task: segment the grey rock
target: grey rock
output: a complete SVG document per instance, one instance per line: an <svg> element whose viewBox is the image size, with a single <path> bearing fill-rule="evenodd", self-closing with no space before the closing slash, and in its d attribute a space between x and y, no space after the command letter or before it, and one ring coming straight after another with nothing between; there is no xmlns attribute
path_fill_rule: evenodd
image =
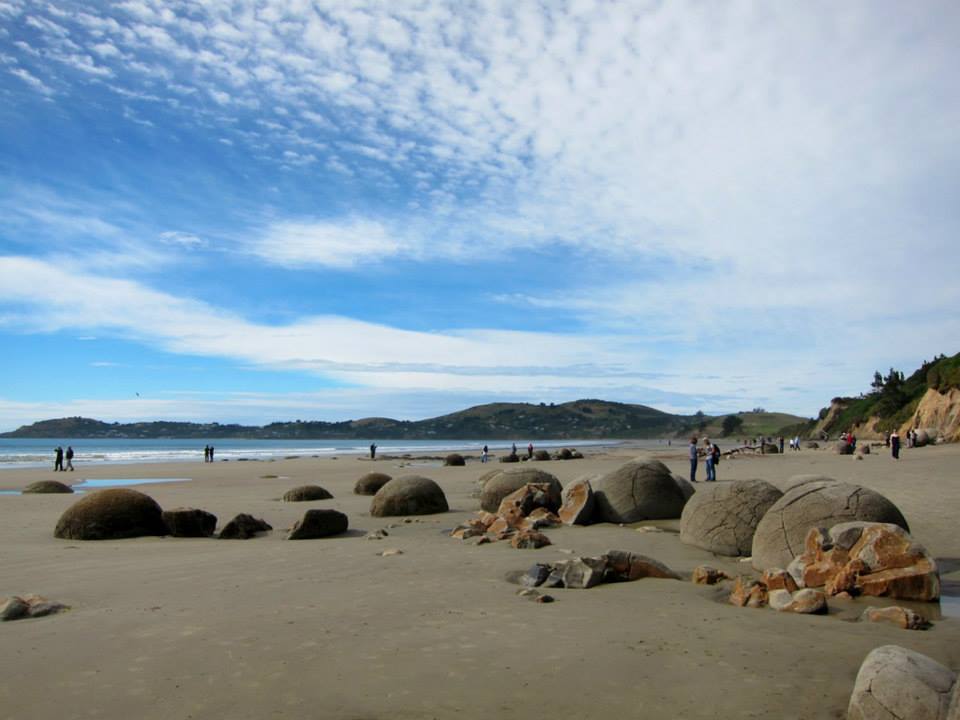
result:
<svg viewBox="0 0 960 720"><path fill-rule="evenodd" d="M946 717L950 701L951 690L957 678L954 673L925 655L899 646L887 645L876 648L867 655L858 673L848 707L847 720L939 720Z"/></svg>
<svg viewBox="0 0 960 720"><path fill-rule="evenodd" d="M752 563L754 568L761 571L770 567L787 567L802 551L807 532L814 527L832 527L841 523L857 520L891 523L910 531L907 523L895 505L882 495L872 490L851 484L830 481L805 483L787 492L770 507L757 526L752 545Z"/></svg>
<svg viewBox="0 0 960 720"><path fill-rule="evenodd" d="M585 558L573 558L555 564L548 580L544 583L544 587L563 587L571 589L586 589L594 587L602 583L607 566L606 561L602 558Z"/></svg>
<svg viewBox="0 0 960 720"><path fill-rule="evenodd" d="M676 518L680 516L686 500L683 492L665 465L659 461L651 458L640 458L603 475L593 483L598 515L601 520L614 523L630 523L646 520Z"/></svg>
<svg viewBox="0 0 960 720"><path fill-rule="evenodd" d="M763 516L784 493L768 482L756 479L706 484L687 502L682 511L680 525L680 538L682 542L725 556L750 556L755 531Z"/></svg>
<svg viewBox="0 0 960 720"><path fill-rule="evenodd" d="M397 477L381 487L372 500L370 514L377 517L409 515L421 515L447 512L449 508L446 497L437 483L428 478L415 475Z"/></svg>
<svg viewBox="0 0 960 720"><path fill-rule="evenodd" d="M527 587L537 587L543 584L548 578L552 571L552 566L541 563L537 563L533 565L521 579L521 584Z"/></svg>
<svg viewBox="0 0 960 720"><path fill-rule="evenodd" d="M163 511L162 516L171 536L178 537L209 537L213 535L216 527L217 517L213 514L202 509L188 508L176 508Z"/></svg>
<svg viewBox="0 0 960 720"><path fill-rule="evenodd" d="M0 606L0 621L10 621L20 619L28 616L29 610L29 605L20 597L13 596L4 599Z"/></svg>
<svg viewBox="0 0 960 720"><path fill-rule="evenodd" d="M218 538L223 539L249 539L254 537L258 534L272 530L271 526L263 520L255 518L251 515L243 513L237 515L222 528Z"/></svg>
<svg viewBox="0 0 960 720"><path fill-rule="evenodd" d="M562 492L562 487L558 479L550 473L532 467L520 467L492 472L483 484L480 498L482 509L494 513L498 511L501 501L507 496L530 483L545 483L550 485L559 503ZM553 506L552 511L558 509Z"/></svg>
<svg viewBox="0 0 960 720"><path fill-rule="evenodd" d="M372 472L364 475L355 482L354 493L358 495L362 495L373 496L384 485L392 479L390 475L379 472Z"/></svg>
<svg viewBox="0 0 960 720"><path fill-rule="evenodd" d="M328 537L345 533L348 527L348 517L343 513L333 509L311 509L306 511L304 517L294 525L287 537L290 540L313 539Z"/></svg>

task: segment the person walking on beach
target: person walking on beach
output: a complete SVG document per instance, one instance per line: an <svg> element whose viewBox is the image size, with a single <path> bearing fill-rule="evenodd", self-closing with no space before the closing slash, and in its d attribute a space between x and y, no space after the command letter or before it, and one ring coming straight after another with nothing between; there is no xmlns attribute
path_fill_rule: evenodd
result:
<svg viewBox="0 0 960 720"><path fill-rule="evenodd" d="M517 455L517 447L515 441L512 445L511 453L512 457Z"/></svg>
<svg viewBox="0 0 960 720"><path fill-rule="evenodd" d="M528 455L527 454L528 459L532 459L534 450L534 447L531 441L528 445L527 449Z"/></svg>
<svg viewBox="0 0 960 720"><path fill-rule="evenodd" d="M65 456L66 458L66 469L70 471L74 471L72 460L74 456L74 452L72 446L68 446Z"/></svg>
<svg viewBox="0 0 960 720"><path fill-rule="evenodd" d="M204 452L204 463L208 463L209 461L209 449L210 451L209 445L205 445Z"/></svg>
<svg viewBox="0 0 960 720"><path fill-rule="evenodd" d="M783 436L779 436L778 440L779 448L779 454L783 455L784 451L784 438Z"/></svg>
<svg viewBox="0 0 960 720"><path fill-rule="evenodd" d="M705 438L705 456L706 478L706 482L715 482L716 480L714 465L713 445L709 438Z"/></svg>
<svg viewBox="0 0 960 720"><path fill-rule="evenodd" d="M214 462L214 446L210 444L209 451L209 462L212 463Z"/></svg>
<svg viewBox="0 0 960 720"><path fill-rule="evenodd" d="M690 481L694 484L696 481L696 474L698 459L698 452L697 445L698 439L696 436L692 436L690 440L689 449L690 471Z"/></svg>
<svg viewBox="0 0 960 720"><path fill-rule="evenodd" d="M59 446L55 448L55 464L54 471L63 471L63 448Z"/></svg>
<svg viewBox="0 0 960 720"><path fill-rule="evenodd" d="M900 445L900 438L898 433L895 429L891 434L889 438L891 452L893 459L897 460L899 459Z"/></svg>
<svg viewBox="0 0 960 720"><path fill-rule="evenodd" d="M370 459L374 461L376 453L377 446L375 443L371 443L370 448Z"/></svg>
<svg viewBox="0 0 960 720"><path fill-rule="evenodd" d="M481 460L482 464L487 462L488 454L488 446L484 445L482 449Z"/></svg>

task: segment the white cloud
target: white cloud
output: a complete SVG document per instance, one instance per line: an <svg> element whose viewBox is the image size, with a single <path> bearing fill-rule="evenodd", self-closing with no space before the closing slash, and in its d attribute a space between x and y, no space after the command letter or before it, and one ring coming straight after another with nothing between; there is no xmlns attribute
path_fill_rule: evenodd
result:
<svg viewBox="0 0 960 720"><path fill-rule="evenodd" d="M44 95L48 96L53 95L55 91L45 83L25 69L17 67L9 70L10 74L14 75L24 81L34 89Z"/></svg>
<svg viewBox="0 0 960 720"><path fill-rule="evenodd" d="M208 242L194 234L180 231L166 231L159 234L160 238L166 243L190 249L196 249L206 247Z"/></svg>
<svg viewBox="0 0 960 720"><path fill-rule="evenodd" d="M320 266L336 268L347 268L360 264L379 263L399 254L408 253L413 249L401 239L393 235L383 224L374 221L354 219L341 222L323 221L280 222L269 226L261 236L250 244L249 251L273 264L288 267L301 267Z"/></svg>

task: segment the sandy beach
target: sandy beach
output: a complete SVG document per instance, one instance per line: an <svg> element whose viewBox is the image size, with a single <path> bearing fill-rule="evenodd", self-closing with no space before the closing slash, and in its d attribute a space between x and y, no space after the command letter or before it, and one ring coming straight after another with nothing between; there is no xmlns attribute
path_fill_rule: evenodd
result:
<svg viewBox="0 0 960 720"><path fill-rule="evenodd" d="M923 633L849 620L878 598L832 602L829 616L804 616L734 607L724 602L729 590L681 581L649 579L585 590L555 590L553 604L537 604L518 596L507 576L533 564L620 549L649 554L685 576L705 562L733 574L752 572L748 564L681 544L676 520L647 523L667 532L648 532L607 524L546 530L554 545L538 550L515 550L506 542L474 547L445 533L477 510L476 478L496 465L453 467L360 458L83 467L71 474L38 469L0 473L0 488L16 489L40 479L191 477L190 482L140 486L165 508L198 507L217 514L221 525L241 511L266 519L275 531L248 541L164 538L85 542L54 539L52 528L78 495L0 495L0 595L37 593L72 606L61 615L0 624L0 718L327 718L336 719L591 717L684 718L844 718L854 678L866 653L890 642L914 649L954 669L960 668L960 621L955 617L960 589L960 539L954 529L960 500L960 445L908 450L897 464L882 450L859 461L824 450L725 460L718 469L720 480L763 478L775 484L799 473L820 473L875 489L894 501L909 521L913 535L939 560L945 598L942 605L923 608L935 624ZM373 469L394 475L420 473L440 483L452 511L411 520L370 517L370 498L352 494L355 479ZM299 542L285 541L285 531L311 507L332 507L348 514L351 530L342 537ZM594 451L582 460L535 463L567 483L581 475L609 470L635 457L629 447ZM331 490L334 500L284 504L283 491L311 482ZM685 475L684 447L654 453L676 473ZM385 527L390 536L374 542L363 534ZM380 556L394 547L403 554Z"/></svg>

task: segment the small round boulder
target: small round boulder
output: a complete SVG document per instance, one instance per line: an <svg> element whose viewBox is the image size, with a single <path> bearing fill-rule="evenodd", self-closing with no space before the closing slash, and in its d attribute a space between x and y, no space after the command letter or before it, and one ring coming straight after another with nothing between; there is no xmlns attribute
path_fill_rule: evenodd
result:
<svg viewBox="0 0 960 720"><path fill-rule="evenodd" d="M680 530L680 541L720 555L731 556L744 556L750 554L755 531L763 515L783 495L781 491L766 481L756 479L721 483L708 483L692 496L684 507L681 515Z"/></svg>
<svg viewBox="0 0 960 720"><path fill-rule="evenodd" d="M354 489L354 493L358 495L366 495L370 496L375 495L377 491L392 479L390 475L379 472L372 472L364 475L357 480Z"/></svg>
<svg viewBox="0 0 960 720"><path fill-rule="evenodd" d="M61 482L53 480L42 480L30 484L21 490L23 494L70 494L75 491L69 486Z"/></svg>
<svg viewBox="0 0 960 720"><path fill-rule="evenodd" d="M451 453L446 456L443 463L444 466L465 466L466 462L464 457L457 453Z"/></svg>
<svg viewBox="0 0 960 720"><path fill-rule="evenodd" d="M288 490L283 496L283 501L288 502L305 502L331 499L334 497L325 489L316 485L305 485Z"/></svg>
<svg viewBox="0 0 960 720"><path fill-rule="evenodd" d="M810 529L816 527L830 528L841 523L857 520L895 524L909 532L909 527L901 512L890 500L875 491L856 485L828 480L803 483L789 490L770 507L757 526L752 545L752 562L754 568L761 571L771 567L785 568L804 548L804 541Z"/></svg>
<svg viewBox="0 0 960 720"><path fill-rule="evenodd" d="M295 524L288 535L287 539L291 540L324 538L345 533L348 527L348 518L346 514L332 509L311 509L306 511L304 517Z"/></svg>
<svg viewBox="0 0 960 720"><path fill-rule="evenodd" d="M544 483L549 485L551 494L556 497L556 504L558 508L561 502L562 486L557 478L550 473L535 468L523 467L499 471L488 477L482 488L480 499L482 509L494 513L498 510L502 499L530 483Z"/></svg>
<svg viewBox="0 0 960 720"><path fill-rule="evenodd" d="M550 453L546 450L536 450L533 455L533 460L538 461L547 461L551 460Z"/></svg>
<svg viewBox="0 0 960 720"><path fill-rule="evenodd" d="M679 518L686 502L685 493L674 479L668 468L660 461L650 458L640 458L603 475L593 484L596 501L597 513L600 520L615 523L630 523L647 520Z"/></svg>
<svg viewBox="0 0 960 720"><path fill-rule="evenodd" d="M411 515L423 515L447 512L449 508L445 495L437 483L429 478L415 475L397 477L386 484L374 495L371 505L370 515L377 517Z"/></svg>
<svg viewBox="0 0 960 720"><path fill-rule="evenodd" d="M62 514L53 533L57 538L80 540L94 540L117 539L145 536L161 536L167 533L160 506L150 497L138 491L120 488L98 490L75 503Z"/></svg>
<svg viewBox="0 0 960 720"><path fill-rule="evenodd" d="M213 535L216 527L217 517L213 514L201 509L191 508L177 508L163 511L162 516L171 536L176 537L209 537Z"/></svg>

